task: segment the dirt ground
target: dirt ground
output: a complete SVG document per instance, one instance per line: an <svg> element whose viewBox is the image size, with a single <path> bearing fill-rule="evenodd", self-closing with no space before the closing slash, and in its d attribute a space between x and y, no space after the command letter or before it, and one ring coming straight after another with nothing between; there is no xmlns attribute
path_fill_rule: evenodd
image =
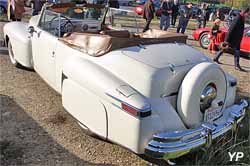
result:
<svg viewBox="0 0 250 166"><path fill-rule="evenodd" d="M139 156L119 146L90 136L83 130L77 124L62 108L61 99L60 95L53 90L34 72L15 68L11 65L7 55L0 52L0 125L0 165L95 165L101 165L105 166L114 165L143 165L154 165L151 163L162 165L166 165L166 161L148 159L143 156ZM250 72L243 72L235 71L233 65L233 57L228 54L222 57L222 68L238 78L238 98L250 98ZM187 159L193 158L193 154L186 157L178 159L176 163L187 164L193 164L197 163L196 161L187 163ZM212 57L213 56L198 46L198 42L189 39L187 43L202 51ZM241 63L244 68L250 70L250 60L245 59L241 59ZM195 157L196 160L201 160L201 157Z"/></svg>

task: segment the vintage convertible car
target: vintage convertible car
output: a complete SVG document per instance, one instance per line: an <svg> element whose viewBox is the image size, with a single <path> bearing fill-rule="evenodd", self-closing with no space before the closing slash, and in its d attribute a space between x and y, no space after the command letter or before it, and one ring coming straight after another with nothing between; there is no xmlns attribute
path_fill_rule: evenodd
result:
<svg viewBox="0 0 250 166"><path fill-rule="evenodd" d="M244 117L248 103L244 100L235 104L236 79L222 70L218 65L213 63L208 57L197 50L185 44L188 36L157 30L152 30L142 33L136 15L133 11L129 11L88 4L81 7L71 3L69 4L45 4L40 15L32 17L29 23L17 22L8 23L4 27L5 40L8 47L10 60L14 65L33 69L53 88L62 95L62 102L64 109L72 115L83 128L93 132L103 138L125 147L138 154L145 154L154 158L161 158L166 159L176 158L199 148L211 145L212 141L230 131L235 132L238 125Z"/></svg>
<svg viewBox="0 0 250 166"><path fill-rule="evenodd" d="M209 36L211 31L211 28L199 28L194 31L192 35L195 40L199 41L201 47L205 49L207 49L209 44L210 44L210 40ZM244 35L242 39L241 46L241 52L246 53L243 55L247 55L245 56L250 57L250 27L246 27L244 33ZM223 42L225 39L226 34L228 31L228 29L226 28L220 28L221 32L218 37L220 38L219 41Z"/></svg>

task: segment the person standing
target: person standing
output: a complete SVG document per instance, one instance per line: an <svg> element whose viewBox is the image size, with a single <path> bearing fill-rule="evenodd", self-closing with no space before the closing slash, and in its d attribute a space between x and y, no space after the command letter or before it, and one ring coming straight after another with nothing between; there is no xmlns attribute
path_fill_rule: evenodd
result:
<svg viewBox="0 0 250 166"><path fill-rule="evenodd" d="M224 44L228 50L228 48L232 48L234 51L234 57L235 69L237 70L244 71L246 70L242 69L239 63L240 59L240 46L242 39L244 31L245 21L245 17L249 16L250 14L250 8L246 8L245 10L236 16L229 28ZM219 51L214 59L215 62L220 63L219 60L219 59L226 49L221 49L223 50Z"/></svg>
<svg viewBox="0 0 250 166"><path fill-rule="evenodd" d="M46 1L44 0L33 0L32 3L32 16L37 15L38 15L41 10L43 5Z"/></svg>
<svg viewBox="0 0 250 166"><path fill-rule="evenodd" d="M172 7L172 12L171 25L174 27L176 23L176 21L179 11L179 1L178 0L174 0L174 3Z"/></svg>
<svg viewBox="0 0 250 166"><path fill-rule="evenodd" d="M206 26L207 20L209 20L208 16L209 17L208 5L207 4L203 4L202 9L199 10L198 19L198 28L201 28L202 26L202 22L203 24L203 28L207 27Z"/></svg>
<svg viewBox="0 0 250 166"><path fill-rule="evenodd" d="M214 20L215 22L215 19L221 19L219 20L224 21L225 17L225 16L221 11L220 9L217 9Z"/></svg>
<svg viewBox="0 0 250 166"><path fill-rule="evenodd" d="M143 32L146 32L149 28L151 22L154 17L155 10L153 0L148 0L145 4L144 6L143 17L146 21L145 28L144 26Z"/></svg>
<svg viewBox="0 0 250 166"><path fill-rule="evenodd" d="M25 11L24 6L24 0L9 0L8 3L8 20L17 21L21 21L22 15Z"/></svg>
<svg viewBox="0 0 250 166"><path fill-rule="evenodd" d="M120 6L118 0L108 0L109 7L114 8L119 8Z"/></svg>
<svg viewBox="0 0 250 166"><path fill-rule="evenodd" d="M160 6L161 12L160 25L160 29L163 30L167 31L168 27L169 29L170 23L170 17L172 13L172 8L173 4L169 1L171 0L163 0L161 4L161 8Z"/></svg>
<svg viewBox="0 0 250 166"><path fill-rule="evenodd" d="M211 32L212 37L211 38L212 41L211 42L208 47L208 50L213 51L218 51L218 44L220 41L218 43L217 35L221 32L220 29L221 20L220 19L216 19L214 22Z"/></svg>
<svg viewBox="0 0 250 166"><path fill-rule="evenodd" d="M179 33L181 29L181 33L183 33L184 34L189 21L192 16L192 3L188 3L181 11L180 9L180 14L179 23L177 29L177 33Z"/></svg>

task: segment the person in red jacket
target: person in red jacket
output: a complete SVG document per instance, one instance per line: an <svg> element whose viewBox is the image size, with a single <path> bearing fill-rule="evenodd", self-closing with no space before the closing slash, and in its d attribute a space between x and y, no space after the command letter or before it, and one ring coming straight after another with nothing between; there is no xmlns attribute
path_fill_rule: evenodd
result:
<svg viewBox="0 0 250 166"><path fill-rule="evenodd" d="M221 19L220 21L220 19L216 19L214 22L214 24L211 31L211 42L208 47L208 50L213 51L218 51L218 43L220 43L216 40L218 40L217 37L218 33L222 32L220 30Z"/></svg>
<svg viewBox="0 0 250 166"><path fill-rule="evenodd" d="M234 51L234 55L235 69L237 70L244 71L246 70L242 69L239 63L240 59L240 46L242 39L244 31L245 21L245 17L248 17L250 14L250 8L247 8L242 12L233 20L231 25L230 25L229 29L224 45L226 45L226 47L232 48ZM220 63L219 60L219 59L225 50L226 49L221 49L223 50L219 51L214 59L215 62Z"/></svg>

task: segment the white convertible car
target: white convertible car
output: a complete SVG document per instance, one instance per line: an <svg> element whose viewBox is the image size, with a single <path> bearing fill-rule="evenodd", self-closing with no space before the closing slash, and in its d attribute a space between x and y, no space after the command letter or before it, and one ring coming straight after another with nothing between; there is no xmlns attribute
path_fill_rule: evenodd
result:
<svg viewBox="0 0 250 166"><path fill-rule="evenodd" d="M140 33L140 21L133 12L89 4L82 6L77 6L71 2L67 4L45 4L40 15L32 17L29 23L17 22L12 22L5 25L4 30L5 40L8 47L10 60L15 65L33 69L54 89L61 94L63 106L78 122L81 126L105 139L116 143L138 154L145 154L154 158L173 159L200 148L210 146L212 141L230 131L235 132L238 125L244 117L248 103L244 100L235 105L236 79L222 70L217 64L212 63L211 59L195 49L185 44L188 36L157 30L149 30L144 33Z"/></svg>

